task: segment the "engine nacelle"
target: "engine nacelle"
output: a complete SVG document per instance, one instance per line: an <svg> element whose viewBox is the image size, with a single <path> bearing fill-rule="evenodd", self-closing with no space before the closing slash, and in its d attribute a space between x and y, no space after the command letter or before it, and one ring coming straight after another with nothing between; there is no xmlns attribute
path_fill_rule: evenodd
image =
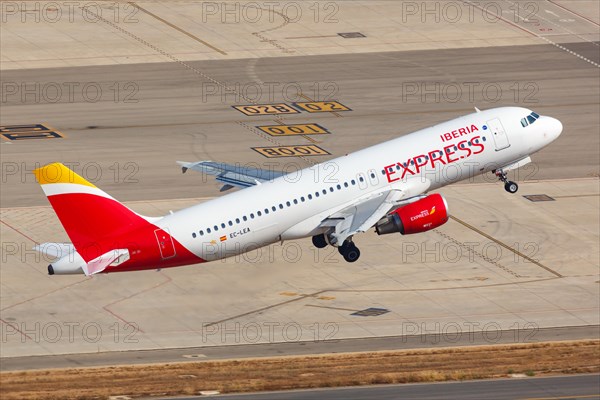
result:
<svg viewBox="0 0 600 400"><path fill-rule="evenodd" d="M398 232L404 235L424 232L439 227L448 221L448 210L446 200L439 194L432 194L422 199L399 208L395 210L382 222L380 222L375 226L377 234L382 235Z"/></svg>
<svg viewBox="0 0 600 400"><path fill-rule="evenodd" d="M48 265L48 275L78 274L84 274L83 269L86 264L85 260L76 251L70 253L66 255L54 262Z"/></svg>

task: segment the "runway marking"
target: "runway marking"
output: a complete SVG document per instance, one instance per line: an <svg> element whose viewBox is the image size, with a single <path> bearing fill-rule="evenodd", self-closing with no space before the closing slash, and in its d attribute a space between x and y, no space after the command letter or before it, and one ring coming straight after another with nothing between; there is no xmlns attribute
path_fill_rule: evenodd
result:
<svg viewBox="0 0 600 400"><path fill-rule="evenodd" d="M554 5L567 11L591 23L595 25L600 27L600 24L599 24L592 20L582 15L563 6L557 3L552 0L546 0L549 2Z"/></svg>
<svg viewBox="0 0 600 400"><path fill-rule="evenodd" d="M54 129L42 124L29 124L27 125L10 125L0 126L0 134L3 139L10 141L28 140L37 139L45 139L62 138L65 136Z"/></svg>
<svg viewBox="0 0 600 400"><path fill-rule="evenodd" d="M252 149L267 158L282 158L287 157L310 156L317 156L330 155L331 153L316 145L292 145L288 146L259 147L252 147Z"/></svg>
<svg viewBox="0 0 600 400"><path fill-rule="evenodd" d="M241 105L230 106L248 116L266 115L285 114L297 114L301 112L285 103L277 103L273 104L263 104Z"/></svg>
<svg viewBox="0 0 600 400"><path fill-rule="evenodd" d="M353 110L337 101L311 101L309 102L296 102L292 103L294 107L299 109L310 113L333 112L351 111Z"/></svg>
<svg viewBox="0 0 600 400"><path fill-rule="evenodd" d="M174 29L182 33L196 41L202 44L223 55L227 55L227 53L192 34L188 32L168 21L140 6L134 2L129 2L132 6L137 8L141 11L160 21Z"/></svg>
<svg viewBox="0 0 600 400"><path fill-rule="evenodd" d="M308 123L306 124L275 125L267 125L255 126L259 129L268 134L272 136L282 136L305 135L309 135L330 134L331 132L326 128L318 124L314 123Z"/></svg>
<svg viewBox="0 0 600 400"><path fill-rule="evenodd" d="M534 32L528 31L537 37L562 50L583 60L589 63L598 68L600 68L600 64L597 63L569 49L551 40L546 37ZM485 12L489 12L504 21L509 23L514 26L519 26L501 16L499 16L494 13L491 13L489 10ZM517 7L521 9L520 5L508 0L504 0L505 2ZM542 19L543 19L552 24L554 24L540 15L537 16ZM563 27L560 28L577 36L579 35L572 33L567 29ZM584 40L597 46L600 46L593 42L586 40L583 37ZM483 10L480 6L474 5L474 6ZM521 28L525 30L527 29Z"/></svg>
<svg viewBox="0 0 600 400"><path fill-rule="evenodd" d="M512 252L518 256L532 263L549 272L559 278L563 278L564 276L557 272L526 255L515 249L507 245L501 241L489 235L475 227L451 215L450 218L464 226L469 229L481 235L503 247Z"/></svg>
<svg viewBox="0 0 600 400"><path fill-rule="evenodd" d="M492 15L505 22L538 38L543 40L552 45L597 67L600 68L600 64L586 58L577 53L572 51L565 47L551 40L546 37L522 27L507 19L502 16L485 9L482 7L468 0L461 0L462 2L478 9L484 12ZM518 4L506 0L503 1L518 7L521 8Z"/></svg>

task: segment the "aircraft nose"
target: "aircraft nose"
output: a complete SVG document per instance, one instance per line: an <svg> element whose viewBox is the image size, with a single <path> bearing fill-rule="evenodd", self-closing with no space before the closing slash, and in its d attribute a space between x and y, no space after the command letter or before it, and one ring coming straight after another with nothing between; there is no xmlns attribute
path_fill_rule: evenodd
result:
<svg viewBox="0 0 600 400"><path fill-rule="evenodd" d="M550 117L548 117L549 131L553 138L553 140L559 137L561 134L563 130L563 125L560 120Z"/></svg>

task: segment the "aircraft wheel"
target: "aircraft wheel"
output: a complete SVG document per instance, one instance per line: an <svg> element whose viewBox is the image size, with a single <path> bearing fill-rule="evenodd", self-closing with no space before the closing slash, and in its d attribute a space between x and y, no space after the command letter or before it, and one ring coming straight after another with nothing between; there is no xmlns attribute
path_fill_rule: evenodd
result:
<svg viewBox="0 0 600 400"><path fill-rule="evenodd" d="M325 248L328 244L326 241L324 234L319 234L321 235L316 235L312 237L312 241L313 245L317 248Z"/></svg>
<svg viewBox="0 0 600 400"><path fill-rule="evenodd" d="M353 262L357 261L360 256L360 250L351 242L347 243L344 243L341 247L337 248L347 262Z"/></svg>
<svg viewBox="0 0 600 400"><path fill-rule="evenodd" d="M513 194L517 192L518 191L518 187L517 183L510 181L509 181L505 183L505 190L508 192Z"/></svg>

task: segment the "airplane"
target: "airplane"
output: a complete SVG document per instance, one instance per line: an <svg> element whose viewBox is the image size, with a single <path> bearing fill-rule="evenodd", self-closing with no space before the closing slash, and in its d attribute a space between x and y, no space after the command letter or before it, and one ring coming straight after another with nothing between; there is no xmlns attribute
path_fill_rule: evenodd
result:
<svg viewBox="0 0 600 400"><path fill-rule="evenodd" d="M506 173L532 162L530 156L558 138L564 127L559 120L519 107L501 107L472 113L308 168L288 173L209 161L179 162L183 172L191 170L215 176L224 191L237 187L243 189L160 217L149 217L138 214L60 163L49 164L33 171L72 243L43 243L34 248L54 260L48 267L48 274L93 274L168 268L218 260L275 243L311 237L313 245L319 248L333 245L347 262L356 262L361 255L353 237L374 228L378 235L397 233L404 235L420 233L439 227L449 220L448 204L442 195L430 192L446 185L492 171L510 194L518 191L518 184L508 180Z"/></svg>

